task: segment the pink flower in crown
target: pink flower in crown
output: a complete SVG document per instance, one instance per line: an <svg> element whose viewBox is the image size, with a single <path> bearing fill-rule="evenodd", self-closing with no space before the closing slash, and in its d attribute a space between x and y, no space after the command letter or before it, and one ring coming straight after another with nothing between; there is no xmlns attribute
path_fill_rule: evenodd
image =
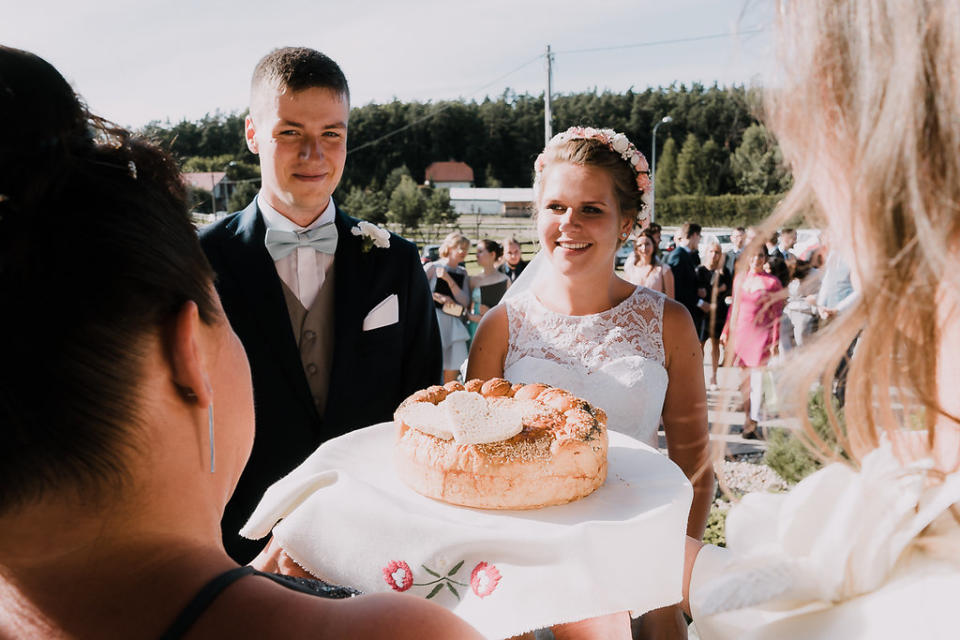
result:
<svg viewBox="0 0 960 640"><path fill-rule="evenodd" d="M638 189L644 193L648 193L651 187L651 179L647 173L639 173L636 180Z"/></svg>
<svg viewBox="0 0 960 640"><path fill-rule="evenodd" d="M471 578L470 582L472 590L478 597L483 598L491 594L496 588L502 576L494 565L489 565L485 562L479 562L471 573Z"/></svg>
<svg viewBox="0 0 960 640"><path fill-rule="evenodd" d="M382 569L383 576L386 583L393 589L400 592L408 590L413 585L413 574L408 564L403 561L390 561L387 566Z"/></svg>
<svg viewBox="0 0 960 640"><path fill-rule="evenodd" d="M638 159L634 164L635 169L641 174L645 174L649 173L649 166L647 161L644 155L637 150L636 155Z"/></svg>

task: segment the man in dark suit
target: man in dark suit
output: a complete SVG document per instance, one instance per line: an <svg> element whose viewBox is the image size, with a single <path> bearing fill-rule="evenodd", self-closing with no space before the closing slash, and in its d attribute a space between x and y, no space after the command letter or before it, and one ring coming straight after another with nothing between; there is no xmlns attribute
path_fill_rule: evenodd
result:
<svg viewBox="0 0 960 640"><path fill-rule="evenodd" d="M341 177L345 163L349 97L347 82L337 64L321 53L301 47L272 51L257 64L251 85L251 104L245 127L247 146L260 158L262 186L257 198L245 209L201 230L200 241L217 274L217 288L231 325L243 343L252 369L256 410L256 435L251 455L222 520L225 548L237 562L248 562L264 545L243 539L237 533L265 491L326 440L371 424L390 420L398 404L413 391L441 381L441 347L432 297L414 244L351 217L334 204L331 196Z"/></svg>
<svg viewBox="0 0 960 640"><path fill-rule="evenodd" d="M724 266L732 276L736 274L736 264L742 252L745 243L746 231L744 227L737 227L731 232L730 239L732 247L724 256L725 261Z"/></svg>
<svg viewBox="0 0 960 640"><path fill-rule="evenodd" d="M500 265L499 270L507 276L511 282L515 281L518 276L522 273L528 262L522 259L522 251L520 243L514 236L509 236L503 240L504 258L504 262Z"/></svg>
<svg viewBox="0 0 960 640"><path fill-rule="evenodd" d="M694 322L694 326L699 329L703 314L699 305L704 304L705 290L699 287L697 275L697 267L700 263L698 249L701 233L701 226L695 223L687 222L681 228L677 247L668 256L666 262L671 268L673 273L675 286L675 298L688 309Z"/></svg>

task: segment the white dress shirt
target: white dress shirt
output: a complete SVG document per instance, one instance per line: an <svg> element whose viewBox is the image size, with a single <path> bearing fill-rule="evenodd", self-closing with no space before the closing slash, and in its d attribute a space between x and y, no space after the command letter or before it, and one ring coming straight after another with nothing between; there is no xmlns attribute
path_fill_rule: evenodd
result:
<svg viewBox="0 0 960 640"><path fill-rule="evenodd" d="M306 309L310 309L333 263L334 255L317 251L309 247L299 247L286 256L274 262L280 278L301 302ZM292 232L300 232L314 229L323 224L335 222L335 207L332 197L323 213L307 227L302 227L296 224L271 207L261 193L257 197L257 203L263 217L266 228Z"/></svg>

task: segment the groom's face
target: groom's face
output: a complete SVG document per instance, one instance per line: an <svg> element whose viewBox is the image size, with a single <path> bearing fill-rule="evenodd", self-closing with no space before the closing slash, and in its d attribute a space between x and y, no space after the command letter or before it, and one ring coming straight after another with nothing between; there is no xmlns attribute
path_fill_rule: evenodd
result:
<svg viewBox="0 0 960 640"><path fill-rule="evenodd" d="M324 88L310 88L294 92L262 86L253 97L250 114L246 120L246 140L251 151L259 155L262 179L261 191L269 204L286 217L303 226L315 220L324 210L343 173L346 154L347 125L349 110L348 99L335 91Z"/></svg>

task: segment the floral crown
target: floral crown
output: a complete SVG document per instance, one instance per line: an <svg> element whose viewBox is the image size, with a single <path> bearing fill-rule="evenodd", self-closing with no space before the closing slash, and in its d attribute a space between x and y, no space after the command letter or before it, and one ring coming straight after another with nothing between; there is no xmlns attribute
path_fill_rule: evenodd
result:
<svg viewBox="0 0 960 640"><path fill-rule="evenodd" d="M649 166L645 157L629 140L624 134L618 133L611 129L602 129L574 126L565 131L554 136L547 144L546 148L552 147L574 139L594 139L599 141L622 158L636 174L636 182L638 191L645 195L649 193L651 186L651 182ZM535 161L535 171L538 178L545 168L545 158L542 152Z"/></svg>

